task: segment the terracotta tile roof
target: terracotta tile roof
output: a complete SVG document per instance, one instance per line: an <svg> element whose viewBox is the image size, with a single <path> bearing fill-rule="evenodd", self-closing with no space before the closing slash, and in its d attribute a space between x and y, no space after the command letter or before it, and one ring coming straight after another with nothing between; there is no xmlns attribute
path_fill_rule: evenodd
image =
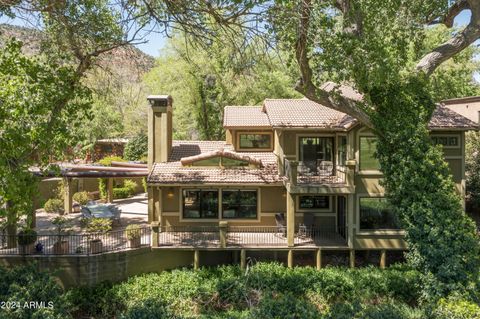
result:
<svg viewBox="0 0 480 319"><path fill-rule="evenodd" d="M262 106L226 106L224 110L224 119L223 124L225 128L232 127L270 127L271 125L266 113L262 112Z"/></svg>
<svg viewBox="0 0 480 319"><path fill-rule="evenodd" d="M353 123L357 121L344 113L334 110L305 98L303 99L266 99L264 103L264 108L272 126L275 127L313 127L339 129L346 128Z"/></svg>
<svg viewBox="0 0 480 319"><path fill-rule="evenodd" d="M228 183L237 184L261 184L280 183L281 179L278 175L278 171L276 157L273 152L245 152L237 153L232 150L232 146L219 141L174 141L172 151L169 162L163 163L154 163L153 167L147 179L147 183L160 184L223 184ZM195 167L187 166L183 166L180 159L206 153L210 153L223 148L230 153L245 157L249 157L256 161L261 161L263 167L253 168L241 167L235 168Z"/></svg>
<svg viewBox="0 0 480 319"><path fill-rule="evenodd" d="M446 107L439 105L436 110L435 110L429 123L429 129L448 129L452 128L457 129L478 129L478 124L459 114Z"/></svg>

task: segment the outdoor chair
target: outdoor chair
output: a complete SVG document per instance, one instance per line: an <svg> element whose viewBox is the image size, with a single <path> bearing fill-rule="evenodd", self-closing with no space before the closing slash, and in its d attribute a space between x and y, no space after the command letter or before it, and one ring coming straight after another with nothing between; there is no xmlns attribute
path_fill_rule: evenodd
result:
<svg viewBox="0 0 480 319"><path fill-rule="evenodd" d="M277 213L275 214L275 218L277 230L278 234L279 233L284 237L286 237L286 223L285 218L283 213Z"/></svg>
<svg viewBox="0 0 480 319"><path fill-rule="evenodd" d="M317 161L317 170L319 175L322 176L332 176L333 174L333 163L332 161L328 161L321 160Z"/></svg>
<svg viewBox="0 0 480 319"><path fill-rule="evenodd" d="M303 223L299 225L299 230L298 234L300 237L311 236L313 232L315 216L311 213L304 213Z"/></svg>

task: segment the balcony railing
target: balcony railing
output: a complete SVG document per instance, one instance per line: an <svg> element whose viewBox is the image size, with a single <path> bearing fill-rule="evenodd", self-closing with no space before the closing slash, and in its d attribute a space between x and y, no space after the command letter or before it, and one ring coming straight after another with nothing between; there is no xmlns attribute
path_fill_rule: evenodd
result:
<svg viewBox="0 0 480 319"><path fill-rule="evenodd" d="M285 176L289 181L295 185L300 184L317 184L321 185L326 184L347 184L347 176L349 169L347 166L337 165L327 161L303 161L298 162L284 158L284 168Z"/></svg>
<svg viewBox="0 0 480 319"><path fill-rule="evenodd" d="M46 234L38 234L34 242L28 245L19 245L26 235L7 235L4 233L0 233L0 255L81 255L87 255L131 249L150 246L151 232L150 227L140 227L135 238L128 239L126 229L112 231L102 234L93 234L89 233L64 235ZM17 243L15 247L9 248L8 243Z"/></svg>
<svg viewBox="0 0 480 319"><path fill-rule="evenodd" d="M286 231L286 227L266 226L236 226L230 225L225 227L219 226L167 226L159 227L158 242L158 247L187 248L288 248ZM344 228L336 230L318 227L310 228L304 228L297 226L294 242L295 246L307 247L338 246L346 246L346 234Z"/></svg>

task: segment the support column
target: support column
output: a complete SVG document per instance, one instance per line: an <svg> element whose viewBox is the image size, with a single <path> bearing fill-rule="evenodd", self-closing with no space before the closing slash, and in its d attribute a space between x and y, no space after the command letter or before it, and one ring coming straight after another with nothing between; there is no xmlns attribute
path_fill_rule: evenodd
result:
<svg viewBox="0 0 480 319"><path fill-rule="evenodd" d="M226 248L227 244L227 234L228 222L226 221L220 221L219 224L219 234L220 248Z"/></svg>
<svg viewBox="0 0 480 319"><path fill-rule="evenodd" d="M380 255L380 267L381 269L385 269L386 263L386 250L381 250Z"/></svg>
<svg viewBox="0 0 480 319"><path fill-rule="evenodd" d="M194 250L194 263L193 261L194 270L198 270L199 268L200 258L200 254L199 250Z"/></svg>
<svg viewBox="0 0 480 319"><path fill-rule="evenodd" d="M240 252L240 267L243 271L246 267L246 250L244 249L243 248Z"/></svg>
<svg viewBox="0 0 480 319"><path fill-rule="evenodd" d="M153 198L154 202L154 206L153 219L159 222L160 225L164 225L162 218L162 189L160 188L153 188L153 194L154 194Z"/></svg>
<svg viewBox="0 0 480 319"><path fill-rule="evenodd" d="M294 245L295 222L295 204L294 195L288 192L287 193L287 215L286 219L287 229L287 243L288 247L293 247Z"/></svg>
<svg viewBox="0 0 480 319"><path fill-rule="evenodd" d="M150 225L152 231L151 234L151 247L159 247L159 238L161 230L161 228L159 222L155 221L152 221Z"/></svg>
<svg viewBox="0 0 480 319"><path fill-rule="evenodd" d="M288 259L287 257L288 268L292 268L293 266L293 251L294 250L290 249L288 251Z"/></svg>
<svg viewBox="0 0 480 319"><path fill-rule="evenodd" d="M320 270L322 267L322 252L320 247L318 250L317 248L316 255L316 266L317 270Z"/></svg>
<svg viewBox="0 0 480 319"><path fill-rule="evenodd" d="M64 177L63 179L64 193L64 214L68 214L72 213L73 207L73 195L72 182L72 178L68 178Z"/></svg>
<svg viewBox="0 0 480 319"><path fill-rule="evenodd" d="M355 195L350 193L347 197L346 213L347 219L346 221L347 225L347 243L350 248L354 247L353 241L355 228L354 226L356 222L356 213L354 205L355 201Z"/></svg>
<svg viewBox="0 0 480 319"><path fill-rule="evenodd" d="M355 251L356 250L352 249L350 251L349 263L350 261L350 268L355 268Z"/></svg>
<svg viewBox="0 0 480 319"><path fill-rule="evenodd" d="M113 178L108 178L107 181L107 201L108 203L112 203L113 201Z"/></svg>

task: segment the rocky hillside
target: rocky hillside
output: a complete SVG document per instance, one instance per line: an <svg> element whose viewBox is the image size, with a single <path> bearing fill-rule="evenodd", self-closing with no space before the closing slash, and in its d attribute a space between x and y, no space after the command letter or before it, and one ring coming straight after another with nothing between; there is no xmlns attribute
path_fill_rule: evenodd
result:
<svg viewBox="0 0 480 319"><path fill-rule="evenodd" d="M144 53L135 47L133 46L129 46L116 49L104 55L101 60L101 65L122 76L127 76L131 79L137 79L143 74L151 69L154 65L154 58ZM0 24L0 48L4 45L7 40L11 38L15 38L23 42L23 52L28 55L35 55L41 50L41 41L43 36L42 32L34 29L6 24Z"/></svg>

